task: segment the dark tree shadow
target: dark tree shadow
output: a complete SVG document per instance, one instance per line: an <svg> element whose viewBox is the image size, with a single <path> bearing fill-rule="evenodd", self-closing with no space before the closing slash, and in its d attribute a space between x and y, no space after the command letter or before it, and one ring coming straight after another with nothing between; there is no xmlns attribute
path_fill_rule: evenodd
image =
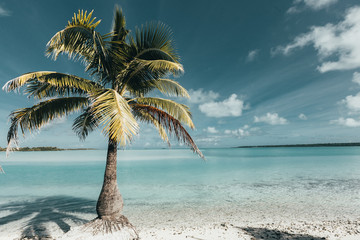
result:
<svg viewBox="0 0 360 240"><path fill-rule="evenodd" d="M253 237L258 240L326 240L326 238L322 238L316 237L310 235L302 234L292 234L287 232L262 228L255 228L247 227L249 228L244 228L236 227L246 232Z"/></svg>
<svg viewBox="0 0 360 240"><path fill-rule="evenodd" d="M55 196L51 197L39 198L33 201L14 202L12 203L0 205L0 211L11 211L12 213L4 217L0 218L0 225L8 224L9 223L33 216L26 224L23 228L22 233L22 238L50 237L49 231L46 227L47 223L51 222L56 223L63 232L66 232L70 230L70 226L65 222L68 220L82 224L88 221L88 220L78 217L72 214L78 214L91 213L96 214L95 209L96 201L82 198L77 198L66 196Z"/></svg>

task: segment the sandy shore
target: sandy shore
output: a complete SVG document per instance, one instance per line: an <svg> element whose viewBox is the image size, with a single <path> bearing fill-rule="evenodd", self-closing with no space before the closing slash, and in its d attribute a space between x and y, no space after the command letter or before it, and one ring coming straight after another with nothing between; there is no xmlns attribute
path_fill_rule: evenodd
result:
<svg viewBox="0 0 360 240"><path fill-rule="evenodd" d="M221 206L204 206L197 208L189 207L185 205L173 206L163 206L159 211L150 206L132 207L125 208L124 213L136 227L141 239L150 240L176 240L191 239L195 240L240 239L290 239L294 240L347 239L360 239L360 221L359 208L340 207L334 208L320 207L316 204L312 205L280 205L264 203L256 203L248 205L229 204ZM90 213L77 214L69 212L64 215L60 212L51 216L41 216L41 210L24 216L17 216L11 211L0 211L0 240L21 239L66 239L71 240L90 239L92 238L79 236L64 237L64 233L71 230L76 233L77 229L85 222L94 218L96 214ZM99 239L119 239L107 236Z"/></svg>
<svg viewBox="0 0 360 240"><path fill-rule="evenodd" d="M360 239L360 216L352 213L333 211L324 212L309 209L305 212L299 213L298 210L290 209L289 206L282 208L279 206L268 209L266 205L259 205L257 209L252 207L237 209L222 208L216 209L212 209L214 212L202 210L187 216L185 211L176 215L187 221L183 222L177 221L160 222L153 226L147 226L139 229L140 235L143 239L153 239L160 240L172 239L176 240L185 239L205 240L230 239L291 239L295 240L346 239ZM138 224L144 226L144 222Z"/></svg>

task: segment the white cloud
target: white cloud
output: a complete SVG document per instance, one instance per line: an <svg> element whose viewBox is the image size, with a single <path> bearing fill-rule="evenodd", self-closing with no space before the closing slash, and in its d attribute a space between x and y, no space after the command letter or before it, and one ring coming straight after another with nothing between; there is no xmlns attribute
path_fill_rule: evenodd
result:
<svg viewBox="0 0 360 240"><path fill-rule="evenodd" d="M255 60L258 55L258 54L260 50L258 49L254 49L256 50L251 50L248 54L247 58L246 59L247 62L251 62Z"/></svg>
<svg viewBox="0 0 360 240"><path fill-rule="evenodd" d="M189 90L190 100L188 100L192 103L201 103L210 102L216 100L219 96L219 94L212 91L211 90L207 92L202 89L195 90L191 89Z"/></svg>
<svg viewBox="0 0 360 240"><path fill-rule="evenodd" d="M230 134L239 138L246 137L246 136L250 136L250 132L246 130L239 128L240 129L232 130L225 130L224 133L226 134Z"/></svg>
<svg viewBox="0 0 360 240"><path fill-rule="evenodd" d="M59 117L61 118L57 118L49 122L45 125L42 128L43 131L47 131L53 127L54 126L65 123L67 119L66 117Z"/></svg>
<svg viewBox="0 0 360 240"><path fill-rule="evenodd" d="M345 70L354 69L360 67L360 46L359 42L360 36L360 6L356 6L349 9L346 13L345 19L337 24L331 24L329 23L323 26L313 26L308 33L302 34L296 37L293 42L285 46L278 46L272 53L280 53L287 55L294 51L296 49L311 45L314 47L318 54L321 64L317 69L321 72L326 72L336 70ZM338 60L324 60L331 57Z"/></svg>
<svg viewBox="0 0 360 240"><path fill-rule="evenodd" d="M346 98L341 101L341 102L345 104L346 106L350 111L355 112L360 111L360 91L358 94L354 96L352 95L347 96Z"/></svg>
<svg viewBox="0 0 360 240"><path fill-rule="evenodd" d="M5 7L0 6L0 18L2 16L6 17L4 16L10 16L11 14L12 13L4 8Z"/></svg>
<svg viewBox="0 0 360 240"><path fill-rule="evenodd" d="M356 120L352 118L340 118L337 120L333 120L329 123L337 124L349 127L360 127L360 120Z"/></svg>
<svg viewBox="0 0 360 240"><path fill-rule="evenodd" d="M330 5L334 4L338 2L338 0L297 0L294 2L302 2L307 6L314 10L319 10L328 7Z"/></svg>
<svg viewBox="0 0 360 240"><path fill-rule="evenodd" d="M201 112L210 117L216 117L216 118L233 116L237 117L242 115L242 111L248 107L244 105L244 101L239 99L238 99L236 94L232 94L229 98L224 100L225 101L217 102L210 102L199 105L199 108Z"/></svg>
<svg viewBox="0 0 360 240"><path fill-rule="evenodd" d="M218 136L213 136L209 137L197 138L194 140L199 143L208 144L210 144L217 145L220 140L220 137Z"/></svg>
<svg viewBox="0 0 360 240"><path fill-rule="evenodd" d="M290 14L299 13L301 11L297 6L293 6L289 8L286 13Z"/></svg>
<svg viewBox="0 0 360 240"><path fill-rule="evenodd" d="M297 13L301 11L299 7L299 5L300 5L304 4L307 8L311 8L313 10L320 10L338 2L338 0L296 0L293 2L293 6L288 9L287 13L291 14L293 13Z"/></svg>
<svg viewBox="0 0 360 240"><path fill-rule="evenodd" d="M259 128L252 128L248 125L244 125L244 126L238 129L232 130L225 130L224 133L228 135L231 135L235 137L240 138L246 137L251 135L251 132L256 132L260 130Z"/></svg>
<svg viewBox="0 0 360 240"><path fill-rule="evenodd" d="M298 118L302 120L307 120L307 116L305 114L301 113L302 114L299 114Z"/></svg>
<svg viewBox="0 0 360 240"><path fill-rule="evenodd" d="M360 86L360 73L358 72L354 72L352 80L353 82L359 84Z"/></svg>
<svg viewBox="0 0 360 240"><path fill-rule="evenodd" d="M254 118L254 122L257 123L262 122L267 123L271 125L283 125L288 123L288 120L284 118L280 117L279 116L277 113L267 113L267 114L260 117L255 116Z"/></svg>
<svg viewBox="0 0 360 240"><path fill-rule="evenodd" d="M245 125L244 124L243 129L249 129L251 127L249 125Z"/></svg>
<svg viewBox="0 0 360 240"><path fill-rule="evenodd" d="M203 130L206 131L206 132L214 134L220 132L214 127L209 127L206 129Z"/></svg>

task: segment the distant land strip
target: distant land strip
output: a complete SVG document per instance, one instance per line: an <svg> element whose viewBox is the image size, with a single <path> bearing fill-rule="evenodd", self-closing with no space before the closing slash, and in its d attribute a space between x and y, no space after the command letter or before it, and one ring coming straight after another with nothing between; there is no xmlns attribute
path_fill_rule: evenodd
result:
<svg viewBox="0 0 360 240"><path fill-rule="evenodd" d="M358 143L327 143L309 144L299 144L281 145L267 145L249 146L243 146L233 147L236 148L276 148L285 147L283 148L290 147L339 147L356 146L360 146L360 142L356 142Z"/></svg>
<svg viewBox="0 0 360 240"><path fill-rule="evenodd" d="M23 152L32 151L59 151L76 150L95 150L95 148L73 148L65 149L54 147L31 147L33 148L27 147L21 147L23 148L15 149L13 150L16 151L25 151ZM1 148L0 146L0 151L6 151L6 148Z"/></svg>

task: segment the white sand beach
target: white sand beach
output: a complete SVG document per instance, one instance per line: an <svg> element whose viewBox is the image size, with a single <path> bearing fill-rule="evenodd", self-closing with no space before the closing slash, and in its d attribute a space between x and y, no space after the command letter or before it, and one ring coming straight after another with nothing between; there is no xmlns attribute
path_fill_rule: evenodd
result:
<svg viewBox="0 0 360 240"><path fill-rule="evenodd" d="M360 239L360 208L354 209L343 207L332 209L315 205L289 205L283 206L264 203L255 203L251 205L231 205L219 207L194 209L190 208L165 208L158 211L150 208L140 207L124 213L136 227L141 239L150 240L174 240L191 239L195 240L240 239L270 239L315 240L326 239L333 240L337 239L341 240L345 239L352 240ZM74 219L92 219L96 216L92 214L72 215L68 213L68 218L55 220L50 217L44 224L34 225L33 215L0 225L0 240L25 239L59 239L63 240L122 239L116 234L98 235L94 237L85 234L81 229L82 222ZM0 216L2 220L12 213L3 211ZM65 235L64 225L70 226L71 230ZM31 235L36 232L37 236Z"/></svg>

